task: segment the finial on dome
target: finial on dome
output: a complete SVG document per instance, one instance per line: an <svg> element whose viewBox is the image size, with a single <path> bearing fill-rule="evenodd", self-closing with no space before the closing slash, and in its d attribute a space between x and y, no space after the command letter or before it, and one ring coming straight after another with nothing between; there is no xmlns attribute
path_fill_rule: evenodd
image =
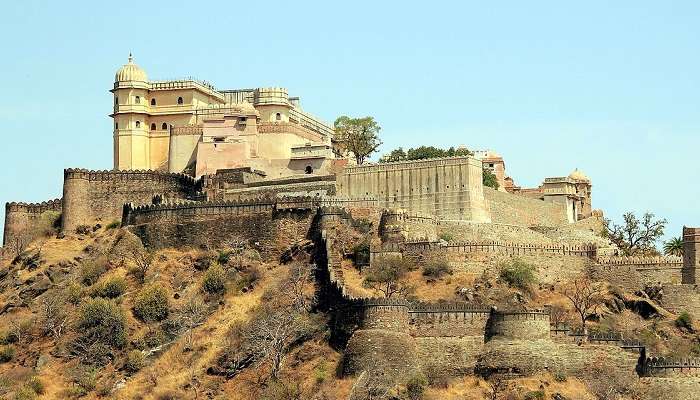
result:
<svg viewBox="0 0 700 400"><path fill-rule="evenodd" d="M133 63L133 57L131 52L130 51L128 59L128 63Z"/></svg>

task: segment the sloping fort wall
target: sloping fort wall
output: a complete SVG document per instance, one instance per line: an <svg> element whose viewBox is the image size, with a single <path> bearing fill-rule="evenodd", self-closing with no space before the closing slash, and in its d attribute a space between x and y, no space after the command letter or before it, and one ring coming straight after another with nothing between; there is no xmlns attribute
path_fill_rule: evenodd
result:
<svg viewBox="0 0 700 400"><path fill-rule="evenodd" d="M62 209L61 199L55 199L40 203L22 203L12 202L6 203L4 232L3 241L3 254L8 255L14 255L21 251L28 243L45 233L43 228L51 228L50 224L54 222L42 217L51 212L56 213L60 213ZM52 220L54 216L50 216Z"/></svg>
<svg viewBox="0 0 700 400"><path fill-rule="evenodd" d="M547 226L554 227L568 224L568 220L566 208L564 204L543 201L538 199L529 198L525 196L498 191L488 187L484 187L483 192L491 214L491 222L498 223L525 226Z"/></svg>
<svg viewBox="0 0 700 400"><path fill-rule="evenodd" d="M339 195L352 198L371 196L377 198L379 207L392 208L402 208L412 212L426 213L442 218L483 222L490 222L490 215L484 198L481 162L470 157L449 158L353 166L346 167L337 177L337 189Z"/></svg>
<svg viewBox="0 0 700 400"><path fill-rule="evenodd" d="M153 171L92 171L81 169L65 169L64 174L63 196L62 203L63 210L62 231L67 232L73 231L78 226L83 224L108 223L114 220L118 220L121 215L123 204L131 202L145 204L151 203L154 196L159 195L167 199L185 199L194 196L200 188L200 182L187 175L164 173Z"/></svg>

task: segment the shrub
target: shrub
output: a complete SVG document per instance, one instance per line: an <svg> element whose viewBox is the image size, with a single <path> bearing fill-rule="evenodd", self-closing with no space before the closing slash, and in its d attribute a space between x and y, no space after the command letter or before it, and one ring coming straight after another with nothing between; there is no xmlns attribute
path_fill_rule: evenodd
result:
<svg viewBox="0 0 700 400"><path fill-rule="evenodd" d="M136 317L146 322L150 322L161 321L168 317L169 309L169 300L167 290L159 284L153 284L146 287L141 290L134 301L133 311Z"/></svg>
<svg viewBox="0 0 700 400"><path fill-rule="evenodd" d="M439 259L430 259L423 268L422 274L427 277L434 278L440 278L446 274L452 274L452 269L446 259L437 258Z"/></svg>
<svg viewBox="0 0 700 400"><path fill-rule="evenodd" d="M509 286L521 289L529 289L530 285L536 282L535 273L535 267L519 259L515 259L501 267L500 276Z"/></svg>
<svg viewBox="0 0 700 400"><path fill-rule="evenodd" d="M221 294L225 293L225 272L222 267L218 264L213 264L208 268L203 277L202 284L202 288L206 293L211 294Z"/></svg>
<svg viewBox="0 0 700 400"><path fill-rule="evenodd" d="M23 386L15 392L14 396L14 400L33 400L37 398L37 395L32 388L27 386Z"/></svg>
<svg viewBox="0 0 700 400"><path fill-rule="evenodd" d="M236 289L244 291L244 292L253 287L254 283L258 281L262 277L262 273L260 271L257 267L249 267L242 271L239 278L236 283Z"/></svg>
<svg viewBox="0 0 700 400"><path fill-rule="evenodd" d="M193 264L194 268L200 271L206 270L218 259L219 255L217 252L211 251L199 252L194 259Z"/></svg>
<svg viewBox="0 0 700 400"><path fill-rule="evenodd" d="M565 373L561 372L556 372L554 375L554 380L557 382L566 382L568 378L567 377Z"/></svg>
<svg viewBox="0 0 700 400"><path fill-rule="evenodd" d="M106 230L110 230L114 229L119 228L121 224L120 221L116 220L114 221L113 221L106 226Z"/></svg>
<svg viewBox="0 0 700 400"><path fill-rule="evenodd" d="M314 377L315 381L317 384L321 384L325 381L326 381L328 376L327 367L325 361L322 361L314 370Z"/></svg>
<svg viewBox="0 0 700 400"><path fill-rule="evenodd" d="M65 289L66 295L66 300L70 303L74 305L79 304L83 296L83 290L82 286L75 282L71 282Z"/></svg>
<svg viewBox="0 0 700 400"><path fill-rule="evenodd" d="M543 390L538 390L536 391L531 391L525 394L524 399L527 400L544 400L545 398L545 394Z"/></svg>
<svg viewBox="0 0 700 400"><path fill-rule="evenodd" d="M692 331L693 327L692 328L693 321L691 316L688 312L684 311L678 315L678 316L675 321L676 326L681 329L685 329L689 331Z"/></svg>
<svg viewBox="0 0 700 400"><path fill-rule="evenodd" d="M29 387L37 394L43 394L45 391L45 386L38 376L31 376L33 377L29 378L25 384L25 386Z"/></svg>
<svg viewBox="0 0 700 400"><path fill-rule="evenodd" d="M13 346L6 346L8 345L0 347L0 363L5 363L10 361L14 358L15 350Z"/></svg>
<svg viewBox="0 0 700 400"><path fill-rule="evenodd" d="M370 232L372 227L372 223L370 220L363 218L358 218L353 221L353 227L358 231L363 234L366 234Z"/></svg>
<svg viewBox="0 0 700 400"><path fill-rule="evenodd" d="M427 383L427 379L421 375L415 375L409 379L406 385L407 395L410 400L418 400L422 399L424 394Z"/></svg>
<svg viewBox="0 0 700 400"><path fill-rule="evenodd" d="M369 265L370 261L370 244L368 240L366 240L353 247L353 260L356 266L360 266Z"/></svg>
<svg viewBox="0 0 700 400"><path fill-rule="evenodd" d="M92 291L92 297L101 297L113 299L118 297L124 294L126 290L127 286L127 282L125 278L119 276L115 276L109 278L100 284L95 286Z"/></svg>
<svg viewBox="0 0 700 400"><path fill-rule="evenodd" d="M120 348L126 344L127 340L126 317L122 309L113 301L101 298L88 299L80 308L79 313L77 327L83 338L91 342L99 342L113 347Z"/></svg>
<svg viewBox="0 0 700 400"><path fill-rule="evenodd" d="M92 228L88 225L81 224L83 225L79 225L75 228L75 232L78 234L82 235L86 235L92 232Z"/></svg>
<svg viewBox="0 0 700 400"><path fill-rule="evenodd" d="M453 240L453 236L452 234L447 232L444 232L439 235L439 237L440 239L446 242L452 242Z"/></svg>
<svg viewBox="0 0 700 400"><path fill-rule="evenodd" d="M163 344L167 341L166 334L162 330L158 329L154 329L147 332L147 333L140 337L134 340L134 345L137 349L141 350L145 350L154 348Z"/></svg>
<svg viewBox="0 0 700 400"><path fill-rule="evenodd" d="M144 366L145 362L145 358L142 352L138 350L133 350L128 353L126 362L124 366L126 370L130 373L135 373L139 371Z"/></svg>
<svg viewBox="0 0 700 400"><path fill-rule="evenodd" d="M98 280L107 270L107 262L104 258L100 258L93 261L86 261L81 267L80 274L81 278L81 282L85 285L91 285L95 284Z"/></svg>
<svg viewBox="0 0 700 400"><path fill-rule="evenodd" d="M19 340L17 336L14 332L10 331L3 331L1 332L0 333L0 345L5 345L15 343Z"/></svg>
<svg viewBox="0 0 700 400"><path fill-rule="evenodd" d="M233 253L233 251L229 250L222 250L218 252L217 262L221 265L224 265L228 263Z"/></svg>

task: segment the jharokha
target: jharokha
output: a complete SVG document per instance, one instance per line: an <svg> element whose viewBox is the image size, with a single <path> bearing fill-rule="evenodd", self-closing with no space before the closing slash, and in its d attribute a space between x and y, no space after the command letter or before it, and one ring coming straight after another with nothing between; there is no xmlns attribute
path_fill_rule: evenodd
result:
<svg viewBox="0 0 700 400"><path fill-rule="evenodd" d="M76 229L119 222L141 238L147 248L211 245L233 236L249 238L272 250L279 235L314 239L317 249L319 301L335 315L334 337L346 347L343 373L355 374L371 368L382 368L388 380L400 381L418 370L453 375L502 373L526 375L544 371L562 371L577 377L603 364L629 373L630 379L670 379L673 383L700 374L700 360L651 358L644 345L615 335L602 337L552 325L549 309L499 309L488 304L426 303L366 296L349 286L343 272L337 239L339 228L356 226L358 217L371 221L374 228L370 249L370 264L382 256L420 260L424 254L439 252L455 262L475 254L490 256L541 256L542 261L562 265L557 273L564 277L574 267L585 270L591 278L636 290L653 283L663 288L662 305L672 312L687 311L700 317L700 295L696 286L700 264L700 228L683 228L684 257L626 258L617 256L616 249L608 241L546 242L541 239L551 232L563 232L602 218L602 211L592 209L592 181L578 169L565 176L545 178L538 188L520 188L506 175L504 159L492 151L476 151L470 156L356 165L350 154L337 150L333 127L302 109L300 100L281 87L223 90L195 79L153 81L131 58L116 73L113 88L113 170L96 171L77 168L65 169L62 198L37 204L11 202L6 204L3 255L12 259L38 235L48 213L59 214L61 235L75 235ZM493 172L499 184L497 190L483 185L483 170ZM444 240L444 232L451 230L459 240ZM673 392L684 398L680 383ZM556 283L558 274L548 277ZM697 385L687 390L700 391Z"/></svg>

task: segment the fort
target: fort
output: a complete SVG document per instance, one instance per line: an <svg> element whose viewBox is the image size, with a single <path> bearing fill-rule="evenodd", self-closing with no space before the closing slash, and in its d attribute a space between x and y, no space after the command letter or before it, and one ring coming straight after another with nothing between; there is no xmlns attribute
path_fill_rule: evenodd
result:
<svg viewBox="0 0 700 400"><path fill-rule="evenodd" d="M602 213L591 209L591 180L577 169L565 177L546 178L539 188L519 188L505 173L505 165L499 155L489 152L466 156L357 165L346 155L333 151L333 128L302 110L297 97L289 97L285 88L220 90L197 80L151 81L131 59L116 73L114 87L114 170L97 171L67 168L64 172L62 198L37 204L7 202L2 257L17 257L32 240L48 235L47 227L60 226L60 237L117 223L137 235L148 250L177 247L215 248L242 237L254 244L264 260L272 260L299 239L312 239L316 249L318 297L337 323L333 328L334 340L344 345L343 372L349 375L379 369L391 381L402 382L417 372L450 376L502 374L524 376L545 371L584 377L590 373L592 361L629 374L629 379L700 376L700 360L673 360L647 357L647 347L616 336L598 336L552 325L549 309L502 309L478 303L427 303L406 299L363 297L346 284L335 228L354 226L361 215L378 229L369 246L370 267L380 258L389 256L419 260L427 254L440 254L451 262L461 262L473 256L524 257L558 257L555 263L572 274L584 267L588 277L633 291L656 285L662 289L659 303L672 312L700 315L700 294L697 277L700 260L700 228L683 228L683 257L619 257L610 254L610 244L598 237L597 242L554 240L545 234L602 217ZM502 186L497 190L483 185L484 169L492 169ZM468 238L446 240L451 232Z"/></svg>

